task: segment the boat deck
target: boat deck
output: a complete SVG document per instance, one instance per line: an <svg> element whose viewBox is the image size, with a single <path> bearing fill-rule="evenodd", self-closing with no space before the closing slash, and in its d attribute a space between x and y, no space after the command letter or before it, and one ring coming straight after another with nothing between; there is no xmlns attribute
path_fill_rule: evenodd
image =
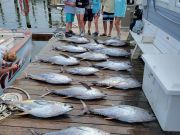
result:
<svg viewBox="0 0 180 135"><path fill-rule="evenodd" d="M25 116L12 116L0 122L0 135L31 135L30 129L43 133L57 130L66 128L70 126L88 126L98 128L111 133L113 135L171 135L176 133L167 133L162 131L157 121L146 123L142 123L130 124L121 122L114 120L105 120L104 117L99 116L95 115L90 115L78 116L82 111L82 105L80 101L76 99L70 98L64 98L60 96L49 95L42 99L44 99L64 102L70 104L74 106L74 110L66 115L61 116L49 119L42 119L33 117L29 115ZM130 90L125 90L105 89L102 87L97 87L105 93L109 94L108 95L105 100L85 101L91 108L95 107L112 106L110 105L126 104L141 107L152 112L147 100L141 88L134 89ZM125 71L118 72L106 70L102 70L94 76L79 76L63 73L74 79L72 86L76 84L81 81L90 83L91 81L103 78L106 76L113 76L130 75L136 78L140 81L142 81L143 69L143 62L140 60L136 60L132 62L133 66L133 70L129 72ZM45 88L52 89L68 87L68 86L51 85L24 78L24 73L20 78L15 81L13 85L24 89L30 94L32 99L41 99L38 97L45 93L46 93ZM36 62L31 64L26 68L25 72L30 73L38 73L51 72L60 73L60 67L58 66L45 63L40 63ZM49 44L41 51L37 57L58 55L60 52L52 50L52 46ZM90 65L91 62L82 61L80 65ZM112 59L121 60L126 60L130 58L110 58ZM126 49L130 49L129 45L128 47L123 47ZM65 44L65 42L61 42L61 44Z"/></svg>

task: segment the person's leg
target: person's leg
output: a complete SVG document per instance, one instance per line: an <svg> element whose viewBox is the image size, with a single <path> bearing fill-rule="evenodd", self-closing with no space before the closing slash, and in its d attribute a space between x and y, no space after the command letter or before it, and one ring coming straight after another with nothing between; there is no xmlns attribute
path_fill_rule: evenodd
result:
<svg viewBox="0 0 180 135"><path fill-rule="evenodd" d="M110 21L109 29L109 33L108 36L111 36L111 34L113 26L113 21L114 20Z"/></svg>
<svg viewBox="0 0 180 135"><path fill-rule="evenodd" d="M79 16L80 24L81 31L84 32L85 31L84 18L84 14L80 14Z"/></svg>
<svg viewBox="0 0 180 135"><path fill-rule="evenodd" d="M99 17L100 16L96 15L94 17L95 30L96 33L99 33L98 25L98 21Z"/></svg>
<svg viewBox="0 0 180 135"><path fill-rule="evenodd" d="M90 31L91 27L91 22L93 21L88 21L88 34L91 35L91 29Z"/></svg>
<svg viewBox="0 0 180 135"><path fill-rule="evenodd" d="M80 20L80 14L76 14L78 23L79 31L79 35L81 33L81 29Z"/></svg>
<svg viewBox="0 0 180 135"><path fill-rule="evenodd" d="M115 17L115 26L117 33L117 37L120 37L121 33L120 35L120 29L121 25L120 27L121 23L121 19L120 21L121 18L119 17Z"/></svg>

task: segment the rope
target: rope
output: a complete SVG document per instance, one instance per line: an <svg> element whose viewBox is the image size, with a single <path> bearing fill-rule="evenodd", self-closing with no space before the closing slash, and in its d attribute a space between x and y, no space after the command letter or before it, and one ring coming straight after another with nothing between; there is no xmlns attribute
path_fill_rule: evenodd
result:
<svg viewBox="0 0 180 135"><path fill-rule="evenodd" d="M22 15L27 16L28 15L30 10L29 5L29 4L28 0L25 0L25 3L24 0L19 0L20 7L22 14ZM24 6L23 7L23 5L24 5Z"/></svg>

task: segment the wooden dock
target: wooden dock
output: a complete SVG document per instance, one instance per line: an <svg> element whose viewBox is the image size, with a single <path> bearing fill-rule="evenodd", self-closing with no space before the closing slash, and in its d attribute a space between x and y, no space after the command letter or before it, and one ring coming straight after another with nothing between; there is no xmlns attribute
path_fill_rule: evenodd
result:
<svg viewBox="0 0 180 135"><path fill-rule="evenodd" d="M76 116L82 113L82 105L80 101L76 99L70 98L66 99L60 96L48 95L44 99L64 102L70 104L74 106L74 110L69 113L65 116L61 116L49 119L42 119L33 117L29 115L23 116L12 116L0 122L0 135L31 135L30 128L41 133L58 130L66 128L70 126L88 126L98 128L111 133L113 135L172 135L176 133L167 133L162 131L157 121L149 122L150 123L129 124L125 123L114 120L105 120L104 117L93 115ZM141 88L129 90L104 89L101 87L97 87L109 95L103 100L89 101L85 101L91 108L107 106L122 104L126 104L141 107L152 112L147 100ZM79 76L73 75L62 73L74 79L74 85L79 81L88 82L99 79L103 78L106 76L130 75L136 78L140 81L142 81L143 69L143 62L140 60L136 60L132 62L134 69L129 72L126 71L118 72L106 70L102 70L101 72L96 75L92 76ZM24 74L19 78L21 79L16 80L13 85L27 90L30 95L32 99L41 99L38 97L47 92L44 90L47 88L51 90L52 89L68 87L68 86L51 85L23 78ZM36 73L53 72L58 73L61 71L59 66L43 63L32 63L26 68L25 72L30 73ZM51 56L58 55L60 52L52 50L52 46L49 44L39 53L38 57L47 56ZM82 61L80 65L90 65L86 61ZM130 58L111 58L118 60L126 60ZM60 42L60 44L67 44L64 42ZM131 47L127 46L126 49L128 49ZM72 53L68 53L69 55L73 55Z"/></svg>

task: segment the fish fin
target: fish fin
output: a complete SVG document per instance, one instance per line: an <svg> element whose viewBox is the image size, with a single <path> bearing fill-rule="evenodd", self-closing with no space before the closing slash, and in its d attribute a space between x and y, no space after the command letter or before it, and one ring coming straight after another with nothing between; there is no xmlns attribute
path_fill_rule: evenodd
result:
<svg viewBox="0 0 180 135"><path fill-rule="evenodd" d="M83 82L79 82L79 83L89 90L91 90L91 87L87 84Z"/></svg>
<svg viewBox="0 0 180 135"><path fill-rule="evenodd" d="M40 98L43 98L47 95L51 94L53 90L50 91L46 86L45 90L48 92L40 96Z"/></svg>
<svg viewBox="0 0 180 135"><path fill-rule="evenodd" d="M112 120L114 118L112 118L111 118L108 117L103 119L107 120Z"/></svg>
<svg viewBox="0 0 180 135"><path fill-rule="evenodd" d="M105 88L107 89L109 89L115 86L109 86L107 87Z"/></svg>
<svg viewBox="0 0 180 135"><path fill-rule="evenodd" d="M95 43L99 44L99 41L97 39L93 39Z"/></svg>
<svg viewBox="0 0 180 135"><path fill-rule="evenodd" d="M64 73L64 71L63 67L60 67L60 73Z"/></svg>
<svg viewBox="0 0 180 135"><path fill-rule="evenodd" d="M90 110L87 105L86 105L84 101L80 100L83 106L83 111L81 115L88 114L90 114Z"/></svg>
<svg viewBox="0 0 180 135"><path fill-rule="evenodd" d="M86 62L88 66L93 66L92 63L91 63L88 61L86 61Z"/></svg>
<svg viewBox="0 0 180 135"><path fill-rule="evenodd" d="M28 113L24 112L23 112L21 113L15 114L13 115L20 116L28 115Z"/></svg>
<svg viewBox="0 0 180 135"><path fill-rule="evenodd" d="M27 129L31 132L32 135L43 135L39 133L38 132L31 129Z"/></svg>
<svg viewBox="0 0 180 135"><path fill-rule="evenodd" d="M73 97L71 96L66 96L61 98L66 99Z"/></svg>
<svg viewBox="0 0 180 135"><path fill-rule="evenodd" d="M60 53L60 55L64 56L65 58L69 58L70 56L69 55Z"/></svg>

